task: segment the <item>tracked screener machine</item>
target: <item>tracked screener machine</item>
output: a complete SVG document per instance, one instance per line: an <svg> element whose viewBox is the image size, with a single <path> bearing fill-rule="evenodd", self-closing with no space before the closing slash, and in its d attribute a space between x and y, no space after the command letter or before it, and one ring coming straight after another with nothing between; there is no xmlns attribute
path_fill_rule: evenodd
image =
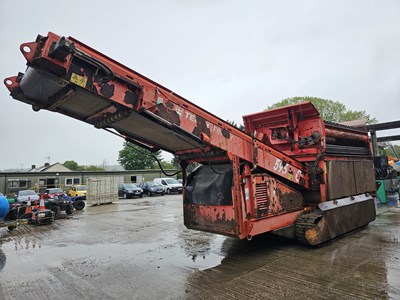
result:
<svg viewBox="0 0 400 300"><path fill-rule="evenodd" d="M105 129L151 151L164 150L177 155L182 168L184 184L183 202L184 222L188 228L237 237L242 239L269 232L296 238L304 244L317 245L366 225L375 219L375 202L370 193L375 192L374 171L367 131L323 121L315 107L309 102L243 116L245 131L240 130L159 84L71 37L62 37L50 32L45 36L38 35L36 41L22 44L19 48L27 61L27 71L3 80L14 99L31 105L35 112L43 109L60 113L90 124L99 129ZM187 166L194 163L199 165L191 173L187 172Z"/></svg>

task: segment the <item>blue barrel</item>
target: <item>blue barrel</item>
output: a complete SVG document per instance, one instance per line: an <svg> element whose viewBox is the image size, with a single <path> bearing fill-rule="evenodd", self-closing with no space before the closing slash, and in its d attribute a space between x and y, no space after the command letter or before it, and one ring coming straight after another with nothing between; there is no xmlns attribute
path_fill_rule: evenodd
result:
<svg viewBox="0 0 400 300"><path fill-rule="evenodd" d="M2 221L4 217L5 217L9 210L9 203L7 199L3 196L0 195L0 221Z"/></svg>

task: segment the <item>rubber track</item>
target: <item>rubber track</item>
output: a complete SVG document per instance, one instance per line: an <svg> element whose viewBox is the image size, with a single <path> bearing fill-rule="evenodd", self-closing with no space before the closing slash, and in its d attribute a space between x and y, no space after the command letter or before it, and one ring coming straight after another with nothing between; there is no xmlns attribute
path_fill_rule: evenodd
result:
<svg viewBox="0 0 400 300"><path fill-rule="evenodd" d="M324 216L321 212L313 212L311 213L305 214L299 217L296 221L295 227L295 231L296 237L299 242L303 244L310 245L305 237L305 234L307 230L312 228L316 226L317 220L318 219Z"/></svg>

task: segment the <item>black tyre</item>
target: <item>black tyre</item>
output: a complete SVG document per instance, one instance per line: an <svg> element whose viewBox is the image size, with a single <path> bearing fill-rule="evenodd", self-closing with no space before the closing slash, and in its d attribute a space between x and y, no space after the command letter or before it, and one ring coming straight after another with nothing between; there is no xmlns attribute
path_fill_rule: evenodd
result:
<svg viewBox="0 0 400 300"><path fill-rule="evenodd" d="M74 208L72 204L71 204L67 206L65 210L68 215L69 213L69 215L73 213Z"/></svg>
<svg viewBox="0 0 400 300"><path fill-rule="evenodd" d="M142 198L144 194L143 193L139 195L141 196L138 197Z"/></svg>
<svg viewBox="0 0 400 300"><path fill-rule="evenodd" d="M127 199L128 198L126 193L123 194L123 199Z"/></svg>
<svg viewBox="0 0 400 300"><path fill-rule="evenodd" d="M152 196L152 194L149 190L147 193L148 196Z"/></svg>
<svg viewBox="0 0 400 300"><path fill-rule="evenodd" d="M167 188L166 193L167 194L171 194L171 192L169 188Z"/></svg>
<svg viewBox="0 0 400 300"><path fill-rule="evenodd" d="M8 231L12 231L12 230L16 229L16 226L8 226Z"/></svg>
<svg viewBox="0 0 400 300"><path fill-rule="evenodd" d="M82 200L79 200L75 201L73 205L76 210L82 210L85 206L85 202Z"/></svg>
<svg viewBox="0 0 400 300"><path fill-rule="evenodd" d="M54 219L57 219L60 211L60 208L57 206L52 206L51 209L53 211L54 215Z"/></svg>

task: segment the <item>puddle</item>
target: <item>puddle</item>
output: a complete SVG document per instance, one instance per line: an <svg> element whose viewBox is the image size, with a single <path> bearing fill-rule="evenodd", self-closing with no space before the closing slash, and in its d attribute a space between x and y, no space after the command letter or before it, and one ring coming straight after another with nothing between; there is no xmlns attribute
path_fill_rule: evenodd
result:
<svg viewBox="0 0 400 300"><path fill-rule="evenodd" d="M189 231L183 234L171 235L161 240L142 243L138 242L110 243L80 244L54 241L55 243L34 237L20 237L16 236L1 245L0 251L0 276L6 274L10 278L20 278L20 270L26 269L29 265L30 274L26 276L31 280L45 276L49 268L62 267L66 262L81 261L92 261L92 267L96 267L96 263L112 265L122 265L134 267L158 269L159 272L183 269L190 269L194 271L209 269L219 265L224 258L223 243L227 238L223 236L210 234L198 233L193 234ZM76 265L77 270L83 266Z"/></svg>

